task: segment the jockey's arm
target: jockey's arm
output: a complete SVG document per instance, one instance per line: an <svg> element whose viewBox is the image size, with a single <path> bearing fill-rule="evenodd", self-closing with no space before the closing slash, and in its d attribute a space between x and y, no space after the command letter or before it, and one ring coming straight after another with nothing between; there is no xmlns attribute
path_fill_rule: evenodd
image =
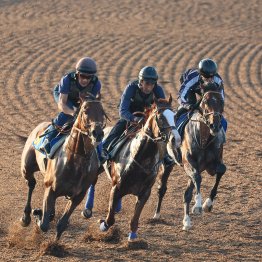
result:
<svg viewBox="0 0 262 262"><path fill-rule="evenodd" d="M70 115L74 116L75 110L71 109L67 104L68 96L68 94L66 94L60 93L59 98L58 105L58 109L64 113Z"/></svg>

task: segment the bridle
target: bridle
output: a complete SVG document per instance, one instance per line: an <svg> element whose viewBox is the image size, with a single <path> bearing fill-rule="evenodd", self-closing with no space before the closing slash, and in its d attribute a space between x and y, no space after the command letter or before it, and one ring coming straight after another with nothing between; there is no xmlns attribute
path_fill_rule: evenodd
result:
<svg viewBox="0 0 262 262"><path fill-rule="evenodd" d="M72 128L74 129L83 135L88 136L90 139L92 136L91 127L94 126L98 126L102 128L100 129L104 129L106 126L108 120L110 121L105 112L103 112L104 116L105 116L106 120L105 122L102 122L94 121L86 125L85 126L85 130L81 130L83 129L76 127L74 124ZM86 102L91 103L102 103L98 100L89 100ZM80 118L82 122L82 114L84 113L83 110L80 110Z"/></svg>
<svg viewBox="0 0 262 262"><path fill-rule="evenodd" d="M173 129L175 129L175 126L171 126L169 125L162 127L160 127L159 119L158 115L160 110L162 112L167 109L170 109L172 111L170 107L162 107L153 111L154 115L151 117L154 117L158 128L159 130L159 136L158 136L154 138L148 134L149 133L145 131L145 135L151 140L154 142L168 142L169 139ZM168 129L170 129L168 133L166 133L167 128Z"/></svg>
<svg viewBox="0 0 262 262"><path fill-rule="evenodd" d="M219 121L221 121L222 115L223 114L217 111L209 112L207 110L203 110L202 108L203 104L207 104L207 100L206 96L209 94L219 94L222 98L222 96L221 92L215 91L209 91L205 93L204 94L199 105L199 111L201 112L203 121L209 128L211 128L211 124L209 118L210 115L217 116L219 117Z"/></svg>

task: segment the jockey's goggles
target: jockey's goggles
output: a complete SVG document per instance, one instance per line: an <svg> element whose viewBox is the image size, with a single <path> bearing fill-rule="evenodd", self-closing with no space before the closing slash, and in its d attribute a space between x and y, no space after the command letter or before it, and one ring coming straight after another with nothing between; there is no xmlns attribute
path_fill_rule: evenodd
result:
<svg viewBox="0 0 262 262"><path fill-rule="evenodd" d="M86 80L92 79L94 75L92 74L82 73L78 72L79 77L83 79L88 79Z"/></svg>
<svg viewBox="0 0 262 262"><path fill-rule="evenodd" d="M145 82L147 84L156 84L157 80L156 79L148 78L144 78L143 80L142 78L143 82Z"/></svg>

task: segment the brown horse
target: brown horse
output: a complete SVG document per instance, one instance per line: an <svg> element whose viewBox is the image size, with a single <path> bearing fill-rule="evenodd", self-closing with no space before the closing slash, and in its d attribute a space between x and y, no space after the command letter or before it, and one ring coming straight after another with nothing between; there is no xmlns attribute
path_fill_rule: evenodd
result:
<svg viewBox="0 0 262 262"><path fill-rule="evenodd" d="M28 226L31 221L31 200L33 191L35 187L36 181L34 176L34 172L39 171L44 175L44 181L45 189L43 203L43 212L38 212L34 214L38 216L38 225L42 231L46 232L49 227L49 222L53 219L55 212L55 203L57 198L61 196L67 196L70 200L65 209L64 213L57 224L57 230L56 239L59 239L61 235L66 228L70 216L79 203L82 201L88 188L96 179L99 162L96 151L96 147L101 141L104 135L103 131L105 114L101 102L91 97L86 97L82 102L78 116L70 132L64 143L56 152L53 158L47 160L43 154L36 150L32 145L33 141L45 130L50 123L46 122L40 124L32 131L27 140L22 154L21 167L22 175L27 182L29 188L27 201L21 221L22 226Z"/></svg>
<svg viewBox="0 0 262 262"><path fill-rule="evenodd" d="M212 176L216 175L216 180L208 198L203 205L204 211L209 212L212 210L214 199L217 193L217 189L222 176L226 172L226 167L223 163L223 145L225 141L225 134L224 127L226 122L222 115L224 108L224 103L223 90L214 83L209 83L202 88L202 96L198 103L199 105L186 125L181 147L182 157L182 163L179 164L183 166L185 172L189 177L188 184L184 196L184 212L183 229L187 230L191 228L191 221L189 215L189 207L192 197L193 189L196 188L195 204L193 207L192 212L198 214L202 212L202 199L200 191L202 177L201 174L204 170ZM173 166L168 166L165 170L160 178L160 183L158 192L159 198L156 212L153 218L159 218L161 203L167 188L167 180L172 170ZM178 162L177 153L175 147L169 142L167 148L169 154Z"/></svg>
<svg viewBox="0 0 262 262"><path fill-rule="evenodd" d="M112 186L109 203L109 210L106 219L101 221L100 228L101 231L107 231L115 222L115 211L120 199L127 194L131 194L136 196L137 200L134 213L130 223L130 227L129 240L133 240L137 237L137 233L139 218L145 204L151 193L151 189L155 181L159 168L166 153L166 146L173 130L168 121L169 113L172 111L171 106L172 97L170 96L169 100L159 99L146 113L145 124L135 137L129 139L116 154L111 163L110 174L112 182Z"/></svg>

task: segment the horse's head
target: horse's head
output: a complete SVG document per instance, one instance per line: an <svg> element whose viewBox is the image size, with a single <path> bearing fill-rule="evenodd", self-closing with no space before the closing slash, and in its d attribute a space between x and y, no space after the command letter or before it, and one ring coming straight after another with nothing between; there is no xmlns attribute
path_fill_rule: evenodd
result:
<svg viewBox="0 0 262 262"><path fill-rule="evenodd" d="M174 113L171 106L172 102L172 97L171 94L168 100L164 99L160 99L156 100L152 108L148 117L148 121L151 125L152 132L154 140L159 140L164 142L166 143L174 137L173 131L174 129Z"/></svg>
<svg viewBox="0 0 262 262"><path fill-rule="evenodd" d="M103 128L104 128L106 123L105 118L107 118L106 114L105 113L100 100L96 99L92 96L88 96L81 100L81 107L75 124L83 135L85 135L91 139L91 143L95 146L97 146L102 140L104 135Z"/></svg>
<svg viewBox="0 0 262 262"><path fill-rule="evenodd" d="M199 107L201 113L203 118L204 123L208 126L210 130L210 134L214 136L218 133L221 127L221 119L224 108L224 96L223 89L220 87L215 83L207 83L202 86L202 98Z"/></svg>

